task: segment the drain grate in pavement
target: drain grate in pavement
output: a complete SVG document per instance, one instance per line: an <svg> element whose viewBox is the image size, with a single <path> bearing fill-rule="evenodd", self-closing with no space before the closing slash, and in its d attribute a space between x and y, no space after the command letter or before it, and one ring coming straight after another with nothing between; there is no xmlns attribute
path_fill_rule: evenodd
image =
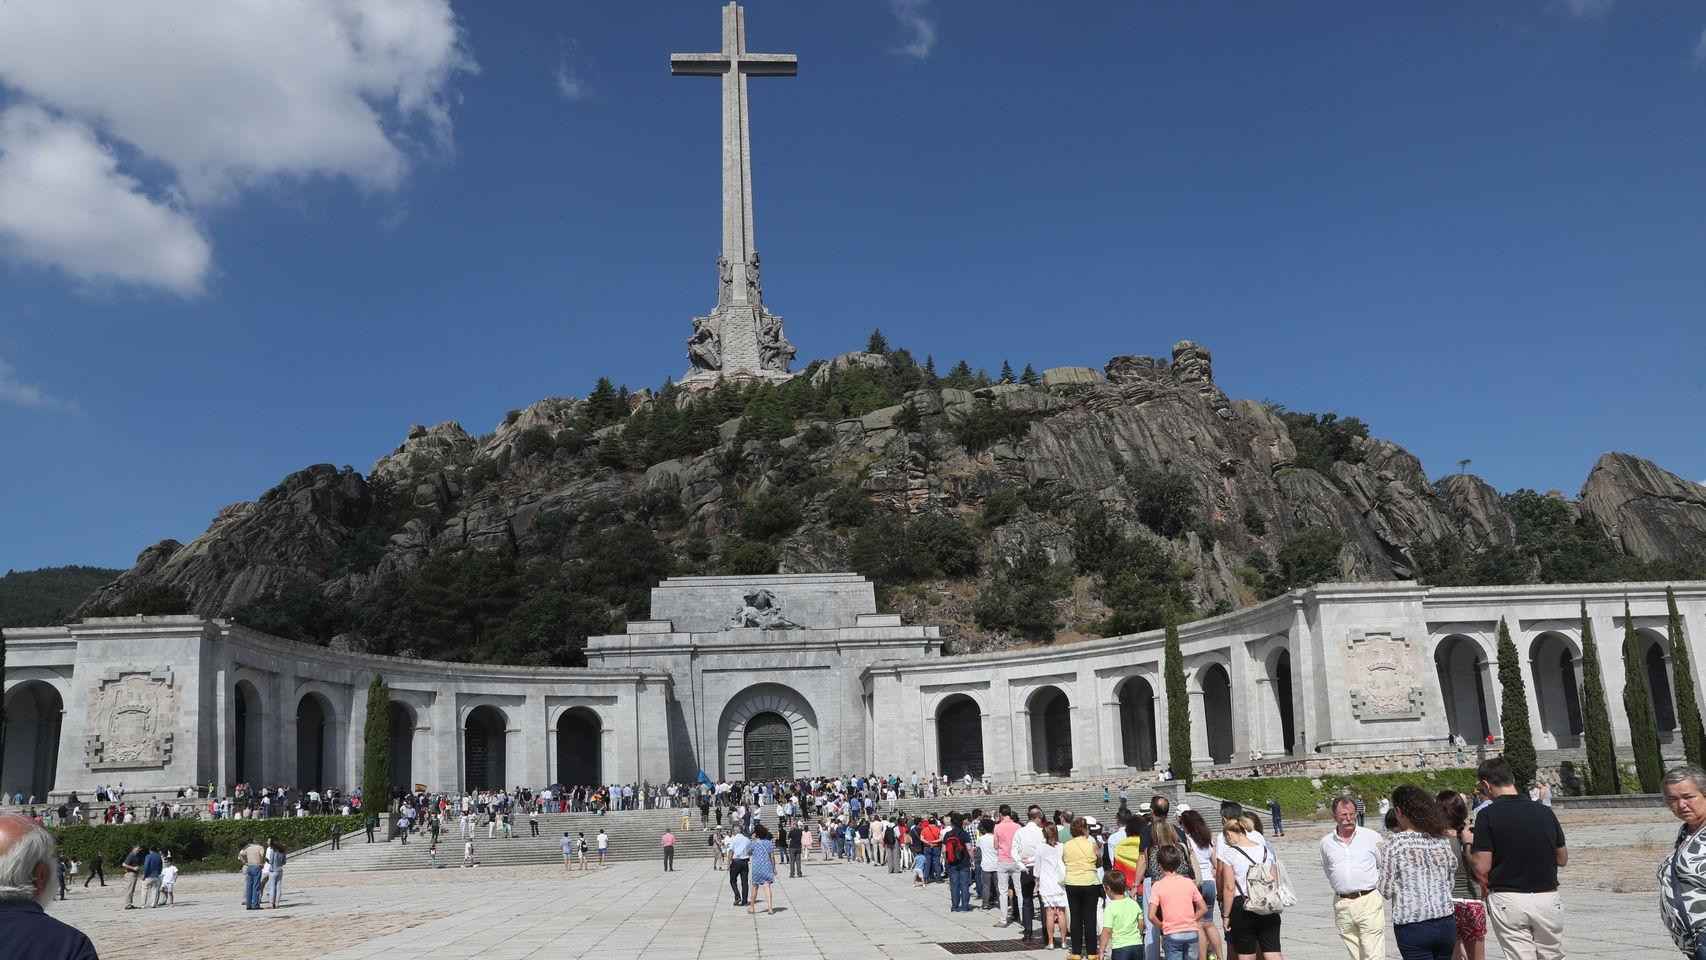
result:
<svg viewBox="0 0 1706 960"><path fill-rule="evenodd" d="M1026 952L1040 949L1034 944L1030 944L1018 939L985 941L941 942L936 944L952 955L960 955Z"/></svg>

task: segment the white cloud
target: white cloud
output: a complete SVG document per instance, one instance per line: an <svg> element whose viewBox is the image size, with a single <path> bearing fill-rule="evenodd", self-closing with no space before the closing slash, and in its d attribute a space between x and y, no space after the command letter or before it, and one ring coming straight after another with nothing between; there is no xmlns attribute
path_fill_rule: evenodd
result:
<svg viewBox="0 0 1706 960"><path fill-rule="evenodd" d="M29 408L42 408L75 409L75 404L60 400L45 393L37 386L20 382L17 377L15 368L3 358L0 358L0 404L9 404Z"/></svg>
<svg viewBox="0 0 1706 960"><path fill-rule="evenodd" d="M590 93L571 60L570 52L566 50L561 56L554 72L555 85L558 92L565 100L578 101L585 99Z"/></svg>
<svg viewBox="0 0 1706 960"><path fill-rule="evenodd" d="M55 0L0 3L0 81L21 99L43 105L110 144L133 148L139 162L131 175L158 174L194 209L232 202L245 190L277 182L322 177L347 179L369 190L395 190L422 149L448 150L452 143L452 82L458 74L475 71L448 0L125 0ZM102 196L141 195L138 186L109 167L108 185L122 180L128 188Z"/></svg>
<svg viewBox="0 0 1706 960"><path fill-rule="evenodd" d="M891 8L906 35L905 40L894 52L919 60L927 60L936 45L937 31L934 19L928 14L929 0L890 0Z"/></svg>
<svg viewBox="0 0 1706 960"><path fill-rule="evenodd" d="M27 104L0 110L0 249L19 260L61 270L82 281L115 280L163 289L183 295L199 294L211 263L211 247L195 221L171 201L148 197L136 180L119 172L117 160L87 126ZM22 387L14 385L7 397L19 403Z"/></svg>
<svg viewBox="0 0 1706 960"><path fill-rule="evenodd" d="M1616 0L1557 0L1557 6L1564 14L1577 19L1590 19L1600 17L1609 13L1615 4Z"/></svg>
<svg viewBox="0 0 1706 960"><path fill-rule="evenodd" d="M1696 64L1706 64L1706 31L1703 31L1693 50L1693 57Z"/></svg>

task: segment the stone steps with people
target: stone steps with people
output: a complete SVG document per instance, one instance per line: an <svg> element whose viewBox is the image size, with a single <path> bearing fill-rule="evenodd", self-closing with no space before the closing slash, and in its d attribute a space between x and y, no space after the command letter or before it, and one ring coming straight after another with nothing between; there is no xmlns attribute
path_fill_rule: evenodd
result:
<svg viewBox="0 0 1706 960"><path fill-rule="evenodd" d="M661 860L660 838L666 829L677 833L677 861L708 859L712 854L696 807L623 811L540 814L540 837L532 837L526 815L517 818L514 836L487 838L483 823L474 830L475 859L483 866L561 863L560 843L563 832L586 835L590 860L596 861L596 837L601 826L608 834L610 861ZM987 794L977 791L898 800L897 808L905 814L963 812L978 808L991 812L1005 802L1020 811L1034 802L1050 813L1058 809L1098 818L1111 832L1113 815L1118 807L1118 789L1110 789L1110 800L1104 805L1101 785L1047 784L1016 786ZM340 850L315 849L291 861L290 868L304 874L428 868L430 837L425 831L414 834L406 845L399 839L373 844L346 840ZM438 863L456 868L462 863L463 847L458 818L452 818L441 835ZM1203 814L1212 831L1220 829L1219 799L1189 792L1184 801ZM1152 796L1153 785L1141 784L1128 791L1131 806L1138 810ZM767 805L760 821L775 829L774 807ZM714 809L707 823L713 831L717 826ZM724 825L730 824L731 813L724 809ZM687 814L688 829L682 830L682 816Z"/></svg>

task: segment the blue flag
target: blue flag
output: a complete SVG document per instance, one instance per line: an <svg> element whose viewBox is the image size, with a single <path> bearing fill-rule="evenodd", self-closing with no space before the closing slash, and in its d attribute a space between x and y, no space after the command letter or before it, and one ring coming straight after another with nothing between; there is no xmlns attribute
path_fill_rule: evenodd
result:
<svg viewBox="0 0 1706 960"><path fill-rule="evenodd" d="M697 776L697 781L707 786L715 786L710 779L702 769L699 769Z"/></svg>

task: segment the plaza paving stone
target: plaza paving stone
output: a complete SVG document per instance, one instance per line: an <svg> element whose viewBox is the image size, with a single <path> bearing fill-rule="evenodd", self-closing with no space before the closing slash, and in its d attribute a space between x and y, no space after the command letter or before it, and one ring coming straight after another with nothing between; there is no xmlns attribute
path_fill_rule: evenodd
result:
<svg viewBox="0 0 1706 960"><path fill-rule="evenodd" d="M789 879L781 868L776 914L752 916L732 905L725 875L696 860L667 875L657 862L622 863L585 872L545 866L430 870L319 876L296 884L287 872L281 909L251 913L240 909L241 879L236 874L182 877L176 907L123 911L121 887L73 889L71 901L54 905L53 914L88 932L105 960L170 957L180 960L216 960L253 954L274 960L432 957L447 960L597 957L606 960L632 957L875 960L940 960L948 955L939 942L1010 938L1018 929L996 930L992 913L948 914L945 884L916 890L908 877L865 865L810 861L804 878ZM1675 828L1664 811L1615 812L1565 816L1572 847L1572 864L1565 872L1568 956L1592 960L1676 956L1658 918L1653 871ZM1298 960L1337 960L1345 956L1335 931L1314 845L1327 824L1298 825L1277 841L1301 900L1283 919L1284 956ZM1490 941L1487 957L1502 957ZM1389 936L1388 957L1398 957Z"/></svg>

